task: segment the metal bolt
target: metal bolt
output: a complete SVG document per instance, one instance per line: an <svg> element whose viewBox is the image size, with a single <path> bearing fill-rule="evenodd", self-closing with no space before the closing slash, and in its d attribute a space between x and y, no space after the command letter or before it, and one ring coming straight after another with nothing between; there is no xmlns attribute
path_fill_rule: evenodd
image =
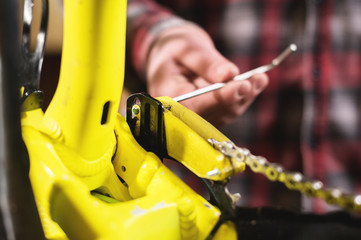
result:
<svg viewBox="0 0 361 240"><path fill-rule="evenodd" d="M221 174L220 170L217 168L216 168L212 170L207 173L207 176L212 177L213 176L217 176Z"/></svg>
<svg viewBox="0 0 361 240"><path fill-rule="evenodd" d="M132 107L132 118L134 119L135 118L139 115L140 111L140 106L136 104L135 103Z"/></svg>

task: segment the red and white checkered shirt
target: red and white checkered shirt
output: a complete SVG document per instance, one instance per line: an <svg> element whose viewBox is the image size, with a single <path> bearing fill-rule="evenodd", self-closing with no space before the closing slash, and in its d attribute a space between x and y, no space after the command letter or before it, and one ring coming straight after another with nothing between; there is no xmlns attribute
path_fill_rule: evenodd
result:
<svg viewBox="0 0 361 240"><path fill-rule="evenodd" d="M153 41L164 29L191 21L203 27L212 37L218 50L239 67L242 72L268 63L291 43L296 43L299 50L278 67L269 73L270 81L269 86L256 100L248 110L233 123L221 129L227 136L240 146L249 148L253 154L262 155L270 161L279 163L289 170L300 171L309 177L321 180L328 186L339 187L347 192L361 193L361 26L361 1L355 0L253 0L161 0L157 1L143 0L129 0L128 5L128 33L129 61L133 62L135 68L141 75L148 51ZM230 192L241 192L240 206L279 206L309 211L322 212L333 209L321 200L311 200L287 189L280 184L271 182L264 177L247 171L234 177L230 183Z"/></svg>

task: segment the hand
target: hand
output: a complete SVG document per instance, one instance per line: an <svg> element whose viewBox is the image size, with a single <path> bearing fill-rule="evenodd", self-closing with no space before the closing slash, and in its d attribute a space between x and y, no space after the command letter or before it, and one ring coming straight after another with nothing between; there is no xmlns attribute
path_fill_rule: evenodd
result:
<svg viewBox="0 0 361 240"><path fill-rule="evenodd" d="M223 82L231 79L239 73L239 69L232 63L223 57L216 49L211 39L207 33L199 27L192 25L185 25L166 30L161 34L152 47L147 61L146 72L148 84L148 91L153 97L166 95L171 97L175 97L217 82ZM220 126L229 123L245 111L255 98L268 84L268 76L265 74L258 74L247 80L239 82L229 82L221 89L192 98L181 102L186 107L197 113L216 126Z"/></svg>

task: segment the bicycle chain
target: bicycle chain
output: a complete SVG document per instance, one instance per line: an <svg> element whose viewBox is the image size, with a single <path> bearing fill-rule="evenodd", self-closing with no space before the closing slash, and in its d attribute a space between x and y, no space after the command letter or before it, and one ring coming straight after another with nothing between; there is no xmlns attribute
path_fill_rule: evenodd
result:
<svg viewBox="0 0 361 240"><path fill-rule="evenodd" d="M361 211L361 194L349 194L344 192L338 188L331 188L325 187L321 181L308 178L298 172L293 172L285 170L281 165L268 162L264 157L252 155L248 149L237 147L234 143L229 141L219 142L214 139L207 139L212 144L214 148L233 160L245 162L245 163L253 172L262 174L272 181L277 181L282 183L289 189L298 191L305 194L310 197L318 197L330 204L339 206L345 209L355 212Z"/></svg>

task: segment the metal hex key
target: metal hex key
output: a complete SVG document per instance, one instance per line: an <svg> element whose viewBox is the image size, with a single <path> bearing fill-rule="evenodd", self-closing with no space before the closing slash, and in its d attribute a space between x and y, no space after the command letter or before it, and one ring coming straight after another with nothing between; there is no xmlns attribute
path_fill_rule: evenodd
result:
<svg viewBox="0 0 361 240"><path fill-rule="evenodd" d="M296 44L290 44L288 48L287 48L280 54L269 64L261 66L236 76L231 80L229 81L242 81L248 79L254 75L259 73L263 73L267 72L271 70L280 64L290 53L294 52L298 49L297 48ZM226 82L219 82L221 83L216 83L203 88L198 89L196 90L174 98L172 99L178 102L197 96L205 93L219 89L223 87L228 83Z"/></svg>

